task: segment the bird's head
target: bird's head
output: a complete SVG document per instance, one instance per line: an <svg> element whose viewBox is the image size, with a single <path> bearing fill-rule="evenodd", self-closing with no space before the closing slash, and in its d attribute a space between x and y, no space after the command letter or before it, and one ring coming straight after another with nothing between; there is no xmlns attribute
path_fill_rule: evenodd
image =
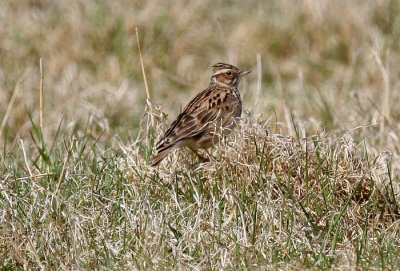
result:
<svg viewBox="0 0 400 271"><path fill-rule="evenodd" d="M236 87L239 83L241 77L251 72L252 71L246 70L241 70L234 66L229 64L222 63L218 63L212 66L212 74L211 81L212 83L216 83L222 86L227 87Z"/></svg>

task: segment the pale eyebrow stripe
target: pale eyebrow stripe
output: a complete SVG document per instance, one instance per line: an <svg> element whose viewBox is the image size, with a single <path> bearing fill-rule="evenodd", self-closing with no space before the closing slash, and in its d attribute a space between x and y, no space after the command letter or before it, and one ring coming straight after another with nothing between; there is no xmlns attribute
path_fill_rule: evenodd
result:
<svg viewBox="0 0 400 271"><path fill-rule="evenodd" d="M231 71L231 69L224 69L220 70L214 73L213 75L218 75L224 73L228 72L226 71Z"/></svg>

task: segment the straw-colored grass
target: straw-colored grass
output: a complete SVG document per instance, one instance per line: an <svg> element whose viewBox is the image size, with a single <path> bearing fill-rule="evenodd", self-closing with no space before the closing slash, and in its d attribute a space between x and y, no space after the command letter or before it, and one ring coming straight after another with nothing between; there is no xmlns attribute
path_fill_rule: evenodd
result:
<svg viewBox="0 0 400 271"><path fill-rule="evenodd" d="M400 249L399 110L400 48L400 3L394 0L370 1L297 1L285 0L228 2L224 1L57 1L34 0L21 2L7 1L0 3L0 224L0 269L5 270L26 269L75 270L112 269L143 270L230 270L369 269L398 270ZM213 160L200 165L188 150L177 150L155 169L148 168L155 142L189 99L208 85L211 65L221 61L231 63L243 69L252 69L253 73L241 83L245 111L238 126L212 150Z"/></svg>

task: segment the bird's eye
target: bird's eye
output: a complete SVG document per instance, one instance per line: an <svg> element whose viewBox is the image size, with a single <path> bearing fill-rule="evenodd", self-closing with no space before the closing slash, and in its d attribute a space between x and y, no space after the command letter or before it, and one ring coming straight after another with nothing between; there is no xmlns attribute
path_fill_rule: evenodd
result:
<svg viewBox="0 0 400 271"><path fill-rule="evenodd" d="M227 71L226 74L227 75L231 75L232 74L231 71Z"/></svg>

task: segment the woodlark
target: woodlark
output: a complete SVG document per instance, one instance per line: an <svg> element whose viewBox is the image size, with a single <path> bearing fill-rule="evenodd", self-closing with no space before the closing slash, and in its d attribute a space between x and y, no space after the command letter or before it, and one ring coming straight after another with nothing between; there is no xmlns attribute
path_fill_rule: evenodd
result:
<svg viewBox="0 0 400 271"><path fill-rule="evenodd" d="M208 87L192 99L167 130L157 144L156 149L157 153L151 162L151 166L156 166L171 152L175 149L186 146L192 150L199 158L201 162L209 161L198 153L198 149L207 149L218 141L218 137L216 132L218 127L227 128L233 128L237 118L241 117L242 107L242 102L238 87L241 77L251 72L243 69L243 71L232 65L222 63L218 63L212 66L212 72L211 81ZM228 132L231 129L224 129L224 133Z"/></svg>

